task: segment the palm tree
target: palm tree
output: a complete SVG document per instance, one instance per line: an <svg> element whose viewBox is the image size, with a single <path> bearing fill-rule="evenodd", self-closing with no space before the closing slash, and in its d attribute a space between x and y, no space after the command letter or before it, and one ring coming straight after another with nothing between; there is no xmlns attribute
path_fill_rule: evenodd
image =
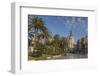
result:
<svg viewBox="0 0 100 76"><path fill-rule="evenodd" d="M34 19L33 17L32 23L36 33L38 32L38 30L42 28L44 24L44 22L42 18L36 17Z"/></svg>
<svg viewBox="0 0 100 76"><path fill-rule="evenodd" d="M38 33L40 30L40 34L44 37L46 42L48 41L49 34L48 30L46 26L44 26L45 24L42 18L36 17L35 16L32 20L32 22L35 32L35 39L39 39L36 37L38 37Z"/></svg>
<svg viewBox="0 0 100 76"><path fill-rule="evenodd" d="M41 29L45 37L47 38L49 35L48 29L44 26L43 25Z"/></svg>
<svg viewBox="0 0 100 76"><path fill-rule="evenodd" d="M32 23L35 31L35 39L39 39L38 36L39 35L38 32L40 31L42 35L43 31L43 27L45 27L44 24L45 24L42 18L40 18L37 16L36 18L36 16L32 19Z"/></svg>

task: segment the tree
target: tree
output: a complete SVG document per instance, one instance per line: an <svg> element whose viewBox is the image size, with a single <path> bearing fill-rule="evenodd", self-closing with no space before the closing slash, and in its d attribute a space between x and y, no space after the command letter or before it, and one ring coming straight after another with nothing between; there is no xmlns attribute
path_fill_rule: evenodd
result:
<svg viewBox="0 0 100 76"><path fill-rule="evenodd" d="M35 34L39 33L38 32L38 30L42 30L41 29L44 24L44 22L42 18L36 17L32 19L32 23L35 30Z"/></svg>
<svg viewBox="0 0 100 76"><path fill-rule="evenodd" d="M47 43L48 41L49 33L47 28L44 26L40 29L42 30L42 34L44 37Z"/></svg>
<svg viewBox="0 0 100 76"><path fill-rule="evenodd" d="M62 49L61 52L62 53L66 53L66 50L65 52L67 44L66 42L66 38L64 37L62 37L60 41L60 48Z"/></svg>

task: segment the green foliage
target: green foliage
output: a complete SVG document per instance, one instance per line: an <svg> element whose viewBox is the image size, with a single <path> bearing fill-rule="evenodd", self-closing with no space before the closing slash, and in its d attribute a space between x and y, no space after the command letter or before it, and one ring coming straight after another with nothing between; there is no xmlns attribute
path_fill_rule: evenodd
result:
<svg viewBox="0 0 100 76"><path fill-rule="evenodd" d="M44 37L45 41L45 43L43 44L38 41L35 40L35 44L33 53L30 53L29 56L31 56L35 58L36 60L36 58L40 59L43 58L41 59L46 59L46 57L51 56L57 55L61 55L65 53L66 45L66 38L65 37L61 37L61 36L57 34L55 35L51 35L48 30L44 25L44 23L43 19L38 17L34 17L33 20L32 18L30 23L29 21L29 29L34 28L35 38L38 39L39 39L38 32L39 31L41 31L41 35L40 36L42 35ZM28 40L29 44L28 42L29 47L31 43L31 40ZM49 38L53 38L53 40L51 41L49 41ZM31 57L30 58L31 60Z"/></svg>

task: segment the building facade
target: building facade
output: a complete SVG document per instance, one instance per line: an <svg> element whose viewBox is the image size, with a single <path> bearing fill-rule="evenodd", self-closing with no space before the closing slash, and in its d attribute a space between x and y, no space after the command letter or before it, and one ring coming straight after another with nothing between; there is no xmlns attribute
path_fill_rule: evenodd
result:
<svg viewBox="0 0 100 76"><path fill-rule="evenodd" d="M74 38L72 32L72 30L67 38L67 48L69 52L73 51L74 47Z"/></svg>
<svg viewBox="0 0 100 76"><path fill-rule="evenodd" d="M77 50L79 53L86 54L88 53L88 39L87 35L84 37L83 37L77 41Z"/></svg>

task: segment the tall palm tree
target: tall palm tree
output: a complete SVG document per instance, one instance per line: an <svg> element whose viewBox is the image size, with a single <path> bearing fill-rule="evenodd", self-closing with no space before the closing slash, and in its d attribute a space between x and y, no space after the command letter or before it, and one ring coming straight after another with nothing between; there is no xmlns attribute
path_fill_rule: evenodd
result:
<svg viewBox="0 0 100 76"><path fill-rule="evenodd" d="M42 32L46 39L47 37L48 39L49 34L48 29L44 26L43 25L41 29L42 31Z"/></svg>
<svg viewBox="0 0 100 76"><path fill-rule="evenodd" d="M44 22L42 18L36 17L34 19L33 17L32 23L36 33L37 33L39 29L41 29L44 24Z"/></svg>
<svg viewBox="0 0 100 76"><path fill-rule="evenodd" d="M42 18L40 18L37 16L38 17L34 17L32 20L32 22L35 32L35 39L39 39L38 38L38 31L42 29L41 28L44 26L44 22ZM35 41L36 41L37 40L35 40Z"/></svg>
<svg viewBox="0 0 100 76"><path fill-rule="evenodd" d="M36 17L34 17L32 21L33 26L35 30L35 37L37 37L38 31L41 31L41 33L45 38L47 40L49 35L47 27L44 26L45 24L42 18Z"/></svg>

